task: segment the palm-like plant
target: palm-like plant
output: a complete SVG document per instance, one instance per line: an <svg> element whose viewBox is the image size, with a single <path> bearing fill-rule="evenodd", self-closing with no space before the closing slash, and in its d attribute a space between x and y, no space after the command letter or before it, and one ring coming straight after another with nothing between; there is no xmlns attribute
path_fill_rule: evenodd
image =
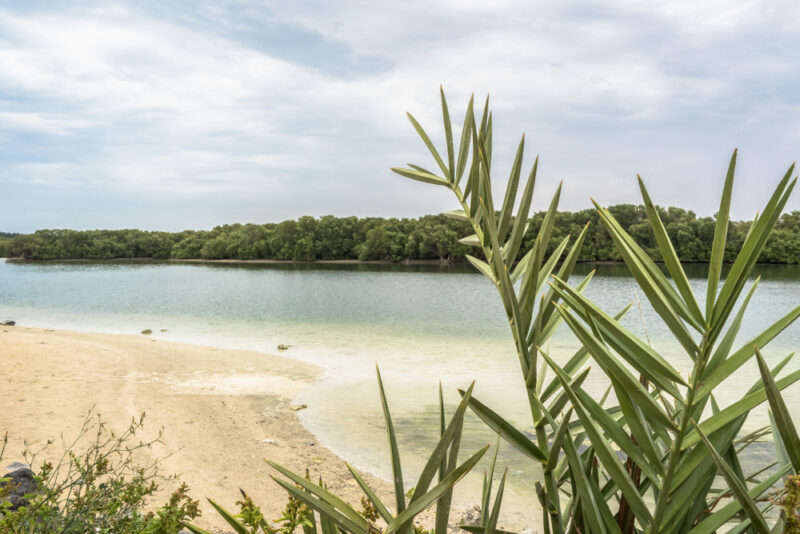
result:
<svg viewBox="0 0 800 534"><path fill-rule="evenodd" d="M791 354L770 371L758 351L800 316L799 306L737 350L732 350L757 280L744 297L737 312L733 314L760 253L795 184L790 167L752 227L721 288L720 283L736 157L735 151L730 163L717 219L708 279L704 313L700 307L661 220L641 178L638 185L669 279L607 211L598 205L599 216L633 276L686 355L693 369L686 381L660 354L556 276L551 286L566 304L557 310L611 382L622 417L602 417L593 401L552 359L545 357L568 395L596 457L621 503L614 517L606 499L582 515L593 531L702 532L713 532L742 511L738 528L769 533L764 516L766 506L759 508L756 502L779 478L800 465L800 444L779 392L800 378L800 370L776 380ZM742 473L738 458L744 448L753 442L753 436L738 437L749 411L768 400L776 417L776 440L793 452L779 461L777 471L758 484L746 485L758 477ZM716 405L713 392L722 382L754 356L758 359L761 379L737 402L721 410ZM712 487L717 473L723 476L735 501L717 510L719 492ZM623 465L611 446L621 449L628 456L628 466ZM644 381L636 379L628 366L639 372ZM650 508L644 498L649 495L655 503ZM632 480L631 473L641 473L641 480ZM591 495L578 495L584 503ZM712 414L703 418L708 406Z"/></svg>
<svg viewBox="0 0 800 534"><path fill-rule="evenodd" d="M717 219L708 278L705 313L701 309L665 229L641 179L639 183L647 213L668 277L619 225L609 211L597 206L600 218L635 279L694 367L687 380L661 355L619 323L621 314L611 317L581 294L590 276L573 288L566 282L576 260L584 235L579 235L556 274L552 275L568 243L563 241L549 258L544 258L560 193L558 188L532 248L518 263L515 259L527 224L537 165L532 170L514 217L524 139L520 143L501 210L495 212L491 186L492 118L486 105L480 124L475 121L470 100L456 157L447 104L442 93L447 162L415 119L408 116L442 172L441 176L416 165L393 170L403 176L452 189L462 209L448 214L471 222L475 233L461 241L478 247L484 259L470 256L468 260L498 288L510 322L528 398L536 437L534 442L473 396L468 403L475 413L506 440L543 467L542 481L536 483L546 532L713 532L733 519L736 531L768 532L764 513L772 504L760 506L756 503L781 477L800 468L800 441L779 392L800 378L800 370L778 379L791 354L770 371L757 351L800 316L799 306L737 350L732 350L756 281L732 316L754 266L794 186L792 165L755 222L720 289L736 155L731 160ZM750 410L768 400L774 415L774 438L781 456L772 475L742 473L738 457L742 449L769 433L769 428L743 437L739 434ZM723 409L718 408L712 392L730 375L755 356L762 376L741 400ZM583 345L562 367L540 349L563 319ZM587 394L581 386L589 371L583 366L590 356L608 379L619 404L608 409ZM540 355L556 377L549 383L537 360ZM713 488L717 473L727 481L728 491ZM460 184L466 168L470 170L463 190ZM471 145L471 165L466 164ZM707 406L712 413L703 420ZM730 495L735 499L721 506Z"/></svg>
<svg viewBox="0 0 800 534"><path fill-rule="evenodd" d="M570 463L557 461L562 447L570 457L578 457L580 446L564 439L569 421L559 429L551 429L551 422L567 405L569 398L556 377L547 382L540 349L553 334L563 320L556 304L560 294L546 285L552 274L560 280L568 280L577 261L586 233L586 227L570 245L571 236L567 236L547 255L561 192L561 184L557 187L531 249L518 261L519 250L529 225L529 218L538 166L538 156L534 162L518 202L517 197L521 178L525 138L521 139L512 167L501 209L497 212L493 201L491 180L492 120L487 99L480 122L476 121L471 98L462 127L460 146L455 150L447 103L442 90L441 101L446 142L447 163L436 149L426 132L409 113L409 118L443 173L438 175L419 166L409 164L409 168L392 170L406 177L449 188L455 195L462 208L445 214L470 222L475 233L460 240L478 249L476 256L468 255L467 259L496 286L506 311L515 345L535 431L535 440L528 439L524 433L474 397L470 401L469 406L488 426L541 467L543 476L536 486L544 516L543 521L553 532L566 531L572 510L562 509L561 489L569 478ZM591 354L586 347L581 347L564 367L578 386L587 378L589 369L582 369ZM579 295L590 281L591 273L577 284L575 290ZM490 497L485 490L482 501L485 507ZM620 319L627 308L616 314Z"/></svg>

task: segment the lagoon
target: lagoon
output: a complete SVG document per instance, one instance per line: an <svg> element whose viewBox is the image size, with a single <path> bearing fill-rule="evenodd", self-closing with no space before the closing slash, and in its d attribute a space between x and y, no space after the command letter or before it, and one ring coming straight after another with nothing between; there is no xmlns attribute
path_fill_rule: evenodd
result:
<svg viewBox="0 0 800 534"><path fill-rule="evenodd" d="M456 389L476 380L475 396L526 429L526 405L513 344L496 289L467 265L271 264L141 262L0 263L0 319L15 319L19 325L138 335L143 329L151 329L155 339L276 353L279 343L291 346L283 355L319 365L326 370L322 379L299 395L295 402L309 405L298 414L305 425L329 448L357 466L383 476L388 476L389 458L375 379L375 364L379 364L401 441L401 452L410 472L421 468L419 455L431 449L437 438L437 390L440 379L450 411L458 400ZM677 368L688 371L689 361L644 299L638 307L636 285L623 264L578 264L573 282L595 270L586 294L612 314L633 301L625 322L635 333L649 337L653 345ZM736 348L800 303L800 266L756 266L762 278L746 317ZM511 466L509 506L531 499L528 464L506 447L501 447L500 462ZM758 376L755 366L746 366L722 386L720 405L736 401ZM763 350L772 365L800 346L800 325L793 325ZM462 451L469 452L494 439L475 418L468 419ZM578 348L574 339L563 326L547 346L551 354L564 361ZM705 265L688 265L689 280L698 295L705 295ZM784 395L791 411L800 412L800 386L791 387ZM473 477L459 493L462 503L474 500L477 479ZM593 395L602 396L607 384L597 377L590 379L586 387ZM754 429L766 422L764 410L751 416L746 429ZM785 372L799 367L792 361Z"/></svg>

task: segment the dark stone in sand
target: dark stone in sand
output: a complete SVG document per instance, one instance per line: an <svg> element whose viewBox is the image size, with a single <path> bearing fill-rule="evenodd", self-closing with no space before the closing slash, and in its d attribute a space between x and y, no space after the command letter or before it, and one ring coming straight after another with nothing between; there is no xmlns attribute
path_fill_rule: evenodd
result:
<svg viewBox="0 0 800 534"><path fill-rule="evenodd" d="M11 505L10 509L15 510L22 506L27 505L27 500L23 497L27 494L33 493L37 491L37 484L35 480L34 473L26 467L6 473L2 476L0 482L0 487L5 487L10 486L14 488L8 496L7 500Z"/></svg>

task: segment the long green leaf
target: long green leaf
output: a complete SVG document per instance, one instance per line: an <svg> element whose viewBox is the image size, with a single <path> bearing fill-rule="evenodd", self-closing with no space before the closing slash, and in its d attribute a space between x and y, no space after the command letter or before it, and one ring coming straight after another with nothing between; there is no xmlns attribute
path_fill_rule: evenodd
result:
<svg viewBox="0 0 800 534"><path fill-rule="evenodd" d="M780 436L776 422L771 412L768 412L770 423L771 432L773 437L773 444L777 458L778 463L791 466L791 462L782 439L776 439L776 436Z"/></svg>
<svg viewBox="0 0 800 534"><path fill-rule="evenodd" d="M551 234L554 227L563 184L563 182L560 182L556 189L547 211L546 212L540 228L538 234L541 239L542 245L539 253L542 258L548 245Z"/></svg>
<svg viewBox="0 0 800 534"><path fill-rule="evenodd" d="M529 439L522 433L496 413L472 396L469 400L469 408L493 430L509 443L522 453L532 459L542 463L547 462L547 456ZM459 389L459 393L463 395L466 393Z"/></svg>
<svg viewBox="0 0 800 534"><path fill-rule="evenodd" d="M484 482L482 490L481 507L481 524L484 528L489 518L488 513L490 505L494 475L499 448L501 436L498 434L494 449L494 453L488 471L484 471Z"/></svg>
<svg viewBox="0 0 800 534"><path fill-rule="evenodd" d="M530 325L536 296L540 291L541 285L551 274L567 246L569 239L567 235L556 248L548 259L546 263L539 268L538 264L536 270L531 269L524 278L521 289L519 298L522 315L522 325ZM540 242L539 237L536 242ZM527 338L527 329L525 332Z"/></svg>
<svg viewBox="0 0 800 534"><path fill-rule="evenodd" d="M504 246L504 256L509 264L513 263L519 251L524 234L528 227L528 220L536 179L539 159L537 155L527 180L520 202L509 239Z"/></svg>
<svg viewBox="0 0 800 534"><path fill-rule="evenodd" d="M443 88L440 84L440 90L442 110L448 158L448 171L446 175L451 183L455 183L455 158L451 120Z"/></svg>
<svg viewBox="0 0 800 534"><path fill-rule="evenodd" d="M466 391L447 428L434 449L426 464L423 468L420 475L410 502L414 502L417 498L428 490L430 484L433 480L450 445L457 434L460 435L460 429L463 424L463 419L474 385L474 381Z"/></svg>
<svg viewBox="0 0 800 534"><path fill-rule="evenodd" d="M648 219L655 236L657 245L667 269L686 305L690 314L701 324L705 322L690 285L687 277L661 219L648 193L641 177L637 176Z"/></svg>
<svg viewBox="0 0 800 534"><path fill-rule="evenodd" d="M700 423L699 427L706 435L726 426L732 421L745 414L757 406L763 403L767 398L767 394L765 388L760 389L747 395L738 401L730 405L717 414L712 416ZM785 377L775 382L776 390L781 391L800 379L800 370L796 370ZM699 434L695 429L684 438L682 446L682 451L699 442L700 438Z"/></svg>
<svg viewBox="0 0 800 534"><path fill-rule="evenodd" d="M507 468L502 475L493 507L487 523L485 527L484 534L494 534L496 529L498 519L503 497L507 474Z"/></svg>
<svg viewBox="0 0 800 534"><path fill-rule="evenodd" d="M573 332L588 349L607 375L617 380L646 414L665 427L675 429L675 424L663 411L642 385L617 359L600 340L586 330L563 306L559 306L558 311Z"/></svg>
<svg viewBox="0 0 800 534"><path fill-rule="evenodd" d="M473 108L474 95L471 95L467 110L463 124L461 138L459 147L457 169L455 180L456 185L461 180L466 167L466 163L470 152L470 144L474 125L471 120L473 116L472 112Z"/></svg>
<svg viewBox="0 0 800 534"><path fill-rule="evenodd" d="M392 519L392 515L388 509L379 498L376 493L366 482L361 476L350 464L346 464L348 469L361 488L365 495L375 507L382 519L387 522Z"/></svg>
<svg viewBox="0 0 800 534"><path fill-rule="evenodd" d="M282 479L272 476L273 480L279 485L296 498L300 500L319 513L335 523L344 530L353 534L366 534L370 531L369 526L366 520L362 518L357 522L352 521L349 517L333 506L314 495L298 488L294 485Z"/></svg>
<svg viewBox="0 0 800 534"><path fill-rule="evenodd" d="M452 500L452 489L446 491L437 502L435 521L435 528L440 532L445 532L447 529ZM444 465L444 476L440 477L439 482L441 483L448 474L457 468L463 424L456 425L455 433L452 439L446 465Z"/></svg>
<svg viewBox="0 0 800 534"><path fill-rule="evenodd" d="M357 522L361 520L362 516L352 509L349 504L337 496L320 485L315 484L305 478L294 473L288 469L270 460L265 460L268 464L293 482L320 499L335 507L352 521Z"/></svg>
<svg viewBox="0 0 800 534"><path fill-rule="evenodd" d="M739 349L722 362L716 369L703 379L702 384L695 397L700 400L709 394L722 382L749 360L754 354L753 346L763 348L773 339L796 320L800 315L800 305L774 323L760 334L747 342Z"/></svg>
<svg viewBox="0 0 800 534"><path fill-rule="evenodd" d="M489 264L470 255L465 255L466 258L479 272L485 276L496 285L498 284L497 279Z"/></svg>
<svg viewBox="0 0 800 534"><path fill-rule="evenodd" d="M433 156L445 177L449 177L449 170L427 134L415 118L410 113L406 113L408 118L419 135Z"/></svg>
<svg viewBox="0 0 800 534"><path fill-rule="evenodd" d="M583 295L577 292L559 278L554 277L554 284L556 293L568 302L574 311L584 318L590 317L598 326L606 339L618 353L639 371L647 375L651 375L656 379L660 379L660 375L673 382L686 386L687 384L678 372L662 357L648 345L635 336L617 320L611 317L595 305ZM674 397L679 398L680 394L674 384L661 379L660 386L669 392Z"/></svg>
<svg viewBox="0 0 800 534"><path fill-rule="evenodd" d="M588 232L589 222L583 228L575 241L570 248L570 250L559 268L556 276L565 282L568 281L577 262ZM547 324L555 310L555 292L551 287L544 298L545 303L537 315L537 324ZM546 282L546 279L540 279L540 285ZM538 342L541 344L542 340Z"/></svg>
<svg viewBox="0 0 800 534"><path fill-rule="evenodd" d="M450 502L443 503L441 499L437 504L435 514L435 528L441 528L440 525L446 525L450 514ZM440 425L440 440L446 432L445 413L442 384L440 379L439 384L439 403ZM447 474L448 468L448 457L442 456L439 464L438 477L438 481L441 482ZM457 437L460 439L460 430Z"/></svg>
<svg viewBox="0 0 800 534"><path fill-rule="evenodd" d="M773 438L781 441L796 473L800 471L800 438L775 380L757 346L755 352L760 372L774 420L779 432L779 436Z"/></svg>
<svg viewBox="0 0 800 534"><path fill-rule="evenodd" d="M544 472L547 473L554 471L557 465L559 457L559 452L562 446L563 440L570 423L570 419L573 412L573 408L570 408L564 415L553 437L552 444L549 453L549 458L545 466Z"/></svg>
<svg viewBox="0 0 800 534"><path fill-rule="evenodd" d="M521 172L522 162L524 150L525 136L523 135L520 141L518 149L512 166L510 176L506 188L503 205L501 209L501 215L498 227L498 235L500 242L504 241L511 227L512 218Z"/></svg>
<svg viewBox="0 0 800 534"><path fill-rule="evenodd" d="M598 208L601 220L608 229L613 241L637 280L642 279L646 284L641 286L656 311L661 314L661 308L666 307L672 314L676 314L699 332L703 332L706 325L701 315L691 313L687 305L668 279L650 256L622 227L608 209L601 208L595 201L594 205ZM660 296L656 302L651 301L655 295ZM628 258L635 260L631 263Z"/></svg>
<svg viewBox="0 0 800 534"><path fill-rule="evenodd" d="M637 248L641 250L630 238L607 210L598 206L601 221L603 221L617 248L637 282L655 310L676 338L691 357L695 358L698 351L697 345L691 336L682 320L688 320L692 319L680 298L663 275L653 263L643 252L639 256L635 252Z"/></svg>
<svg viewBox="0 0 800 534"><path fill-rule="evenodd" d="M744 314L755 291L760 281L760 277L757 277L744 299L738 311L725 334L718 344L713 354L706 365L702 376L707 376L717 368L730 354L731 349L742 325Z"/></svg>
<svg viewBox="0 0 800 534"><path fill-rule="evenodd" d="M385 534L390 534L396 531L402 526L412 519L444 495L476 464L489 448L487 444L461 465L454 469L440 482L419 498L409 504L408 508L398 514L387 526L385 530Z"/></svg>
<svg viewBox="0 0 800 534"><path fill-rule="evenodd" d="M748 492L747 488L744 481L740 480L697 425L695 429L708 450L715 463L728 484L734 496L753 523L753 526L759 534L769 534L769 529L763 516Z"/></svg>
<svg viewBox="0 0 800 534"><path fill-rule="evenodd" d="M402 512L405 508L405 492L403 480L401 464L396 437L379 369L376 364L376 370L382 407L384 415L390 447L394 489L395 491L396 505L398 513Z"/></svg>
<svg viewBox="0 0 800 534"><path fill-rule="evenodd" d="M608 474L628 501L632 510L642 524L647 524L653 519L638 490L634 485L625 468L616 453L610 446L604 437L604 433L595 421L592 414L596 415L597 411L593 410L591 414L583 408L590 408L581 401L589 399L587 395L579 397L576 391L572 389L565 375L558 365L543 352L542 357L547 361L562 383L562 388L570 397L575 412L581 421L598 458ZM597 422L604 423L605 430L617 436L619 435L605 424L614 424L607 416ZM642 468L650 473L654 479L655 474L641 455L637 455L643 463Z"/></svg>
<svg viewBox="0 0 800 534"><path fill-rule="evenodd" d="M440 439L443 437L446 431L445 413L442 383L440 379L439 384L439 402L440 424ZM440 462L440 464L438 480L441 481L445 475L447 470L447 458L443 456Z"/></svg>
<svg viewBox="0 0 800 534"><path fill-rule="evenodd" d="M746 239L721 289L713 311L710 331L715 333L723 326L738 297L774 226L796 183L796 179L788 183L795 166L793 164L789 169L771 197L761 215Z"/></svg>
<svg viewBox="0 0 800 534"><path fill-rule="evenodd" d="M237 534L248 534L247 529L243 524L236 519L236 517L214 501L208 498L209 503L213 506L220 516L235 530Z"/></svg>
<svg viewBox="0 0 800 534"><path fill-rule="evenodd" d="M733 501L713 513L689 531L687 534L711 534L715 532L742 510L741 502ZM791 471L791 465L785 465L769 477L748 491L750 498L755 501L757 499L767 491L782 477L787 473Z"/></svg>
<svg viewBox="0 0 800 534"><path fill-rule="evenodd" d="M405 177L419 181L435 185L440 185L449 186L449 182L445 179L429 173L423 172L418 170L397 168L391 168L392 171Z"/></svg>
<svg viewBox="0 0 800 534"><path fill-rule="evenodd" d="M712 317L724 256L727 234L732 191L737 155L737 150L734 150L728 169L716 221L708 274L708 281L706 303L706 320L710 322Z"/></svg>

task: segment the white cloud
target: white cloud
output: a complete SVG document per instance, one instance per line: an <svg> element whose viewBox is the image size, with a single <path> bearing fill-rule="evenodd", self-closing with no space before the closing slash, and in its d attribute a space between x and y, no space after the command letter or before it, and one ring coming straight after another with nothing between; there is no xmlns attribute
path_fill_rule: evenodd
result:
<svg viewBox="0 0 800 534"><path fill-rule="evenodd" d="M624 186L637 170L654 169L652 194L708 214L715 210L713 191L692 195L678 192L698 176L721 176L725 154L736 145L767 151L758 161L785 159L798 140L788 117L800 107L796 95L798 51L788 46L797 31L774 6L758 2L611 2L604 5L558 2L409 2L386 4L355 2L240 2L199 4L193 12L167 6L157 11L135 4L21 11L8 8L0 12L0 133L8 146L0 151L0 181L40 188L38 194L47 194L44 185L96 191L157 191L179 202L184 194L226 199L208 219L238 218L237 199L263 198L265 217L348 212L417 215L450 207L438 195L419 197L412 185L389 177L388 166L429 160L403 115L410 109L437 139L442 135L436 90L442 82L450 98L452 118L459 124L470 92L493 94L498 175L506 171L520 134L527 130L529 151L542 153L545 189L566 177L565 208L586 208L589 194L610 202L636 201L634 183ZM58 220L40 225L70 225L67 207ZM768 147L758 141L767 135L778 137ZM789 14L798 9L782 3ZM300 61L297 51L310 50Z"/></svg>

